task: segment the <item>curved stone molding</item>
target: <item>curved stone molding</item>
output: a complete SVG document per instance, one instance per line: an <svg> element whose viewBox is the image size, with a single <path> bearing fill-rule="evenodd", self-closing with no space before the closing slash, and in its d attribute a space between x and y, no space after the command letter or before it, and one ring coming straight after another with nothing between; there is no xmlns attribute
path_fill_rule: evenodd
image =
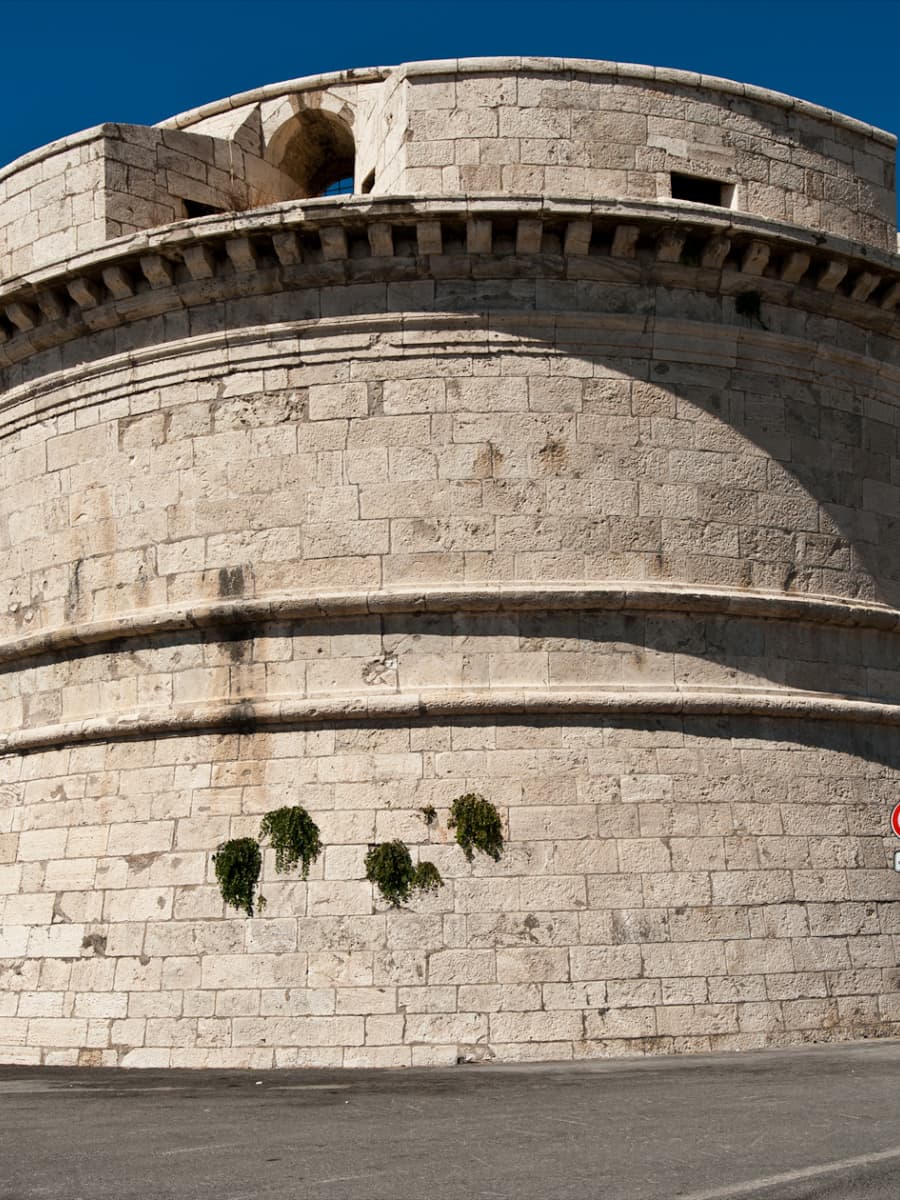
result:
<svg viewBox="0 0 900 1200"><path fill-rule="evenodd" d="M301 91L317 91L348 82L366 82L385 79L388 75L433 77L495 75L531 71L570 78L593 76L624 83L649 81L717 92L726 97L750 100L818 118L837 127L872 138L891 147L897 141L893 134L841 113L780 92L728 79L685 70L602 60L533 56L488 57L423 61L396 67L362 68L323 73L259 87L199 106L160 122L160 128L188 128L203 120L264 101L276 99Z"/></svg>
<svg viewBox="0 0 900 1200"><path fill-rule="evenodd" d="M484 260L496 265L487 275L497 278L557 277L608 282L662 282L714 293L756 292L777 303L788 303L817 312L838 310L854 321L890 328L900 296L900 266L895 258L840 239L735 213L708 213L673 202L538 201L483 197L474 202L448 199L314 201L224 218L209 217L137 235L0 288L0 365L13 363L86 334L233 297L384 281L406 283L418 278L485 278Z"/></svg>
<svg viewBox="0 0 900 1200"><path fill-rule="evenodd" d="M147 613L35 635L0 646L0 664L11 671L1 712L15 732L0 747L15 750L84 740L232 727L236 720L248 728L305 722L473 714L612 712L632 714L652 695L652 711L837 719L893 724L900 655L896 610L813 598L743 595L728 590L584 585L568 587L439 588L221 602Z"/></svg>
<svg viewBox="0 0 900 1200"><path fill-rule="evenodd" d="M217 601L164 610L139 611L108 620L44 631L0 643L0 664L12 664L34 656L57 654L68 649L193 630L294 621L311 618L416 613L468 613L600 610L622 612L703 613L876 630L889 633L900 632L900 610L830 598L774 593L745 593L724 589L628 584L576 584L560 586L523 584L403 589Z"/></svg>
<svg viewBox="0 0 900 1200"><path fill-rule="evenodd" d="M164 315L153 330L163 336L162 342L111 354L104 347L92 358L90 337L77 339L78 360L60 370L52 366L0 392L0 428L4 432L80 409L93 409L157 387L169 387L191 377L216 378L241 370L275 369L295 364L298 358L318 364L345 362L348 342L357 361L375 363L386 354L413 359L424 354L514 353L524 361L545 355L548 348L582 358L613 352L627 358L646 339L647 313L578 311L543 313L521 308L492 307L485 312L346 313L250 324L234 330L200 331L188 337L165 338ZM732 360L737 345L761 354L788 358L798 375L808 359L808 339L788 327L783 331L753 326L745 320L740 324L702 325L705 358L711 367ZM870 377L888 389L900 388L900 364L872 358L871 346L824 343L816 346L816 366L832 370L842 380ZM695 343L701 323L687 320L671 310L654 314L654 342L662 359L680 361L679 348L687 338ZM824 317L830 331L844 326L843 316ZM872 337L884 338L884 359L892 340L882 331ZM723 314L725 322L734 317L732 301Z"/></svg>
<svg viewBox="0 0 900 1200"><path fill-rule="evenodd" d="M590 714L603 717L710 717L842 722L891 727L900 726L900 706L788 691L751 693L746 691L627 690L535 691L469 688L464 693L434 689L421 693L381 695L366 694L273 702L253 700L152 709L15 732L0 738L0 755L95 742L213 732L250 734L272 728L339 722L375 722L420 719L545 717Z"/></svg>

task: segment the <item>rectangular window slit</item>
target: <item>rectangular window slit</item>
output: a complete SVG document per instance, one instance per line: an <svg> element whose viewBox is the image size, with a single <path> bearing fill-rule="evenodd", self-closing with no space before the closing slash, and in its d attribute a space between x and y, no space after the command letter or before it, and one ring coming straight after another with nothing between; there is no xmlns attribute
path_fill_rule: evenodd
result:
<svg viewBox="0 0 900 1200"><path fill-rule="evenodd" d="M197 201L186 199L182 200L185 212L185 217L190 219L213 215L221 214L227 212L228 210Z"/></svg>
<svg viewBox="0 0 900 1200"><path fill-rule="evenodd" d="M686 201L720 207L729 207L733 204L734 186L720 181L671 172L671 195L673 199Z"/></svg>

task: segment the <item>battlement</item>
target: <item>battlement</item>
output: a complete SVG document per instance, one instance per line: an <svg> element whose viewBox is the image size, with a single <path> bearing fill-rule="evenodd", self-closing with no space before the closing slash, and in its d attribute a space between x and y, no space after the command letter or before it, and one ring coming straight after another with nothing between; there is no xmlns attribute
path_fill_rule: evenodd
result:
<svg viewBox="0 0 900 1200"><path fill-rule="evenodd" d="M308 199L341 183L354 194L455 196L483 194L649 201L671 199L786 222L893 252L895 248L894 136L822 108L773 92L686 72L591 61L527 59L476 59L430 62L311 77L241 94L172 118L155 128L108 124L35 151L0 171L0 282L127 234L210 213L240 212L272 203Z"/></svg>

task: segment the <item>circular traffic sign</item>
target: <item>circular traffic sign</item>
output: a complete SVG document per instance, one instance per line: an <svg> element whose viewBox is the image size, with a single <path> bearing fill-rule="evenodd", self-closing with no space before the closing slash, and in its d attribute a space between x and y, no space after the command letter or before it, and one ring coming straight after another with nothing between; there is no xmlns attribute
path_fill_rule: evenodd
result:
<svg viewBox="0 0 900 1200"><path fill-rule="evenodd" d="M900 838L900 802L894 808L891 815L891 826L893 833Z"/></svg>

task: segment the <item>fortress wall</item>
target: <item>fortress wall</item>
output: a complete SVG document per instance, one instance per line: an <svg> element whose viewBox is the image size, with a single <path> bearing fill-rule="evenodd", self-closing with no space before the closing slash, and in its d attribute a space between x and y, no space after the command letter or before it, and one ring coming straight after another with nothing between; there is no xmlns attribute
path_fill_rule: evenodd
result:
<svg viewBox="0 0 900 1200"><path fill-rule="evenodd" d="M201 354L193 342L176 343L161 358L74 367L41 393L41 420L28 416L33 388L24 384L6 411L2 581L5 637L234 593L246 596L482 582L644 580L825 595L896 604L900 590L896 520L898 454L893 375L858 353L840 354L840 322L829 323L829 349L752 327L725 298L704 303L705 324L675 318L681 301L667 291L622 287L614 289L621 306L657 314L653 322L625 313L558 328L554 342L511 314L494 337L485 321L444 322L405 346L399 314L371 332L362 316L302 333L284 327L271 345L214 333ZM477 304L471 283L432 283L435 306ZM230 319L240 329L258 311L259 299L229 302ZM131 327L131 336L152 345L168 318ZM190 314L200 329L215 327L222 311L219 305ZM521 279L510 285L520 296L539 285Z"/></svg>
<svg viewBox="0 0 900 1200"><path fill-rule="evenodd" d="M105 223L105 177L102 129L95 129L62 142L45 155L31 156L19 168L0 172L0 280L24 274L47 262L58 261L75 252L103 244L108 236Z"/></svg>
<svg viewBox="0 0 900 1200"><path fill-rule="evenodd" d="M714 80L692 85L675 71L670 78L627 78L597 70L493 72L488 64L454 72L418 74L416 66L402 68L409 134L405 152L407 168L398 190L429 193L497 193L663 200L671 197L670 172L716 179L737 188L732 207L741 211L820 229L891 250L895 241L894 145L833 124L810 106L789 110L758 90L752 98L716 88Z"/></svg>
<svg viewBox="0 0 900 1200"><path fill-rule="evenodd" d="M327 113L352 133L356 148L356 185L379 195L542 195L554 198L594 197L660 201L672 197L671 172L719 181L734 189L724 207L823 231L893 252L896 248L895 138L815 106L763 90L682 72L552 60L452 60L382 69L358 80L328 77L298 81L273 95L266 88L220 110L184 115L153 129L131 125L105 125L25 156L0 173L0 278L19 275L120 236L183 219L185 199L231 212L291 199L304 194L283 163L284 141L302 114Z"/></svg>
<svg viewBox="0 0 900 1200"><path fill-rule="evenodd" d="M181 219L186 215L184 201L192 201L225 213L294 198L296 183L262 158L261 146L255 152L234 142L185 131L151 129L140 126L116 126L116 135L106 142L107 231L105 240Z"/></svg>
<svg viewBox="0 0 900 1200"><path fill-rule="evenodd" d="M887 815L900 777L894 709L899 669L895 611L816 598L894 596L894 544L878 543L879 504L896 460L891 398L857 368L839 377L833 356L797 357L791 379L782 336L737 325L725 304L719 331L658 316L652 338L620 316L604 353L571 350L571 326L557 317L556 341L523 337L513 314L490 332L483 318L415 335L338 320L273 348L254 338L180 359L177 345L101 382L91 367L71 368L39 422L10 406L6 523L10 588L29 581L11 615L3 676L3 723L22 731L0 763L3 1005L0 1056L6 1061L139 1065L393 1065L733 1049L899 1032L894 952L896 879L885 870ZM328 847L306 884L277 877L266 857L263 913L249 920L222 905L210 856L226 837L255 835L263 812L290 802L308 806ZM447 886L400 912L388 911L363 877L368 845L396 836L439 867ZM445 828L450 800L477 789L499 806L509 844L500 862L467 863ZM273 595L306 597L306 614L251 605ZM91 642L90 623L137 613L136 621ZM47 655L21 638L42 628L62 631ZM787 617L776 596L787 584L804 609ZM237 325L256 300L228 308ZM430 803L439 817L429 830L419 810Z"/></svg>
<svg viewBox="0 0 900 1200"><path fill-rule="evenodd" d="M226 213L295 197L297 184L260 156L235 142L177 130L160 130L136 125L105 125L62 143L35 162L0 173L0 280L45 267L82 252L101 247L111 239L184 219L186 201L195 201Z"/></svg>
<svg viewBox="0 0 900 1200"><path fill-rule="evenodd" d="M895 731L861 735L836 726L681 719L495 721L487 719L359 725L80 746L4 760L0 815L3 1012L0 1016L2 1061L160 1066L375 1065L454 1063L459 1056L510 1060L732 1049L900 1033L894 941L898 932L893 877L883 869L886 816L900 777ZM210 868L210 850L227 836L254 835L263 811L293 801L308 805L328 846L306 884L275 876L269 853L264 867L265 910L251 919L225 911ZM396 836L439 866L447 886L401 911L387 911L362 876L367 843ZM449 800L472 787L494 800L503 815L510 843L498 864L479 856L471 867L445 833ZM440 815L429 831L418 809L428 802Z"/></svg>
<svg viewBox="0 0 900 1200"><path fill-rule="evenodd" d="M789 618L757 603L758 616L750 616L729 593L705 593L699 600L670 589L580 589L571 584L566 588L422 588L396 594L351 592L341 596L313 595L282 603L277 617L251 601L222 601L204 608L195 601L131 619L123 631L85 645L58 637L44 654L16 654L16 642L0 647L15 670L3 672L0 706L8 747L24 748L87 734L117 735L125 721L139 731L223 720L234 705L257 705L270 721L281 707L341 718L360 706L390 718L418 704L432 708L487 705L554 711L636 691L666 712L707 695L720 705L741 695L763 707L817 699L833 716L843 702L849 719L858 719L860 704L890 706L900 680L900 649L896 633L848 624L865 618L851 607L824 614L831 622L815 620L825 605L812 605ZM244 580L239 567L221 578L233 587ZM365 612L377 604L380 616Z"/></svg>
<svg viewBox="0 0 900 1200"><path fill-rule="evenodd" d="M375 1065L685 1052L900 1034L896 899L887 822L900 777L900 439L897 260L879 247L877 196L850 198L869 244L841 240L843 216L822 206L808 228L667 199L660 190L673 162L727 161L752 178L753 154L816 174L827 148L836 180L887 161L891 139L841 117L736 85L641 69L492 63L428 65L268 90L174 120L208 130L104 131L48 150L40 162L73 164L76 151L123 181L121 238L28 273L0 291L0 1061L151 1066ZM568 201L529 196L322 199L144 229L128 197L183 197L172 175L219 189L222 146L315 176L298 128L344 152L335 120L353 124L357 182L375 167L375 187L408 188L411 172L440 169L440 191L475 187L481 166L519 169L527 139L512 128L531 109L566 154L605 145L610 161L539 162L521 186L568 188ZM303 803L319 824L325 849L306 882L277 876L265 851L262 912L250 918L223 904L211 857L226 838L257 835L264 812ZM441 870L444 887L389 910L364 877L368 847L398 837ZM452 799L475 790L498 806L507 842L501 860L466 860L447 828ZM592 171L630 173L655 137L640 195L603 202L577 193ZM615 77L635 164L616 167L605 124ZM712 136L696 104L720 105Z"/></svg>
<svg viewBox="0 0 900 1200"><path fill-rule="evenodd" d="M414 190L414 177L409 174L407 90L402 80L391 74L382 84L360 87L354 134L357 148L357 189L373 174L371 193L379 196L408 194Z"/></svg>

